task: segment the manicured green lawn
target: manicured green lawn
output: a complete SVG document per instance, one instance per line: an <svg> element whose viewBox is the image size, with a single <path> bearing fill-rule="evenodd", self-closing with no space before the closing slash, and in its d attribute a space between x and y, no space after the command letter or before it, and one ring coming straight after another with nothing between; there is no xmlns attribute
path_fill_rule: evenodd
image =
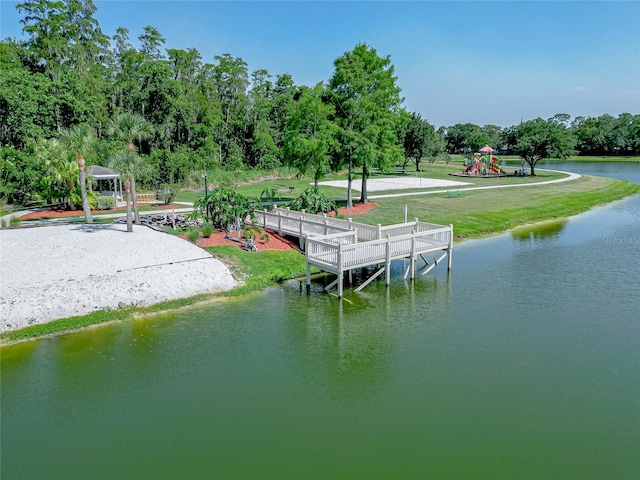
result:
<svg viewBox="0 0 640 480"><path fill-rule="evenodd" d="M408 205L408 219L418 218L422 221L446 225L453 224L457 240L502 232L520 225L556 218L567 217L635 193L640 192L640 186L628 182L600 177L584 176L576 180L556 184L498 189L466 191L462 190L460 197L449 197L445 194L391 198L371 201L381 204L378 208L354 217L355 221L371 224L379 223L383 225L402 222L404 205Z"/></svg>
<svg viewBox="0 0 640 480"><path fill-rule="evenodd" d="M640 157L606 156L572 156L565 160L555 159L551 159L547 161L553 163L557 162L560 163L567 161L576 162L640 162Z"/></svg>

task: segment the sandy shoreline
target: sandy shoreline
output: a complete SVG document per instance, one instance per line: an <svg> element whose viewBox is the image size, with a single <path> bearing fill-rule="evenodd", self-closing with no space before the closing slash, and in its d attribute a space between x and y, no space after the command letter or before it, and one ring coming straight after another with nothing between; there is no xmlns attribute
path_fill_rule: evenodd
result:
<svg viewBox="0 0 640 480"><path fill-rule="evenodd" d="M147 305L200 294L229 290L237 284L228 268L208 252L180 238L142 226L134 226L134 233L126 233L126 225L83 225L77 224L0 230L0 333L75 315L81 315L104 309L133 305Z"/></svg>

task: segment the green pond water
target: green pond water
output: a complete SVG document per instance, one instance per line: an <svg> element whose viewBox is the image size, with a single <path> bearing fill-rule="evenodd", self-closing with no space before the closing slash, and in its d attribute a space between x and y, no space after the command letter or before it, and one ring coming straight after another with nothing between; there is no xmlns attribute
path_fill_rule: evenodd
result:
<svg viewBox="0 0 640 480"><path fill-rule="evenodd" d="M347 290L343 301L322 292L323 280L315 281L308 296L301 280L171 316L106 326L88 331L1 348L1 479L234 479L307 478L631 479L640 478L640 194L561 222L455 246L450 276L443 265L413 282L402 280L402 262L395 262L391 288L378 281L356 294ZM640 182L638 167L613 165L607 173Z"/></svg>

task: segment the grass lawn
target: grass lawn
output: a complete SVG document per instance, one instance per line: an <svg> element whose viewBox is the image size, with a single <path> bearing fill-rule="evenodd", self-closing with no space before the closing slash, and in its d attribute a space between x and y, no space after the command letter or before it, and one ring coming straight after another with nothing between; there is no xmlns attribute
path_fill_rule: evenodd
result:
<svg viewBox="0 0 640 480"><path fill-rule="evenodd" d="M206 247L206 249L223 261L236 275L243 285L221 295L231 296L240 294L266 287L280 281L304 276L306 271L306 264L304 255L294 250L285 251L271 250L265 250L257 252L248 252L240 249L235 246ZM314 268L314 272L319 271Z"/></svg>
<svg viewBox="0 0 640 480"><path fill-rule="evenodd" d="M388 175L379 174L371 177L371 179L390 177L408 177L436 179L469 182L471 186L495 185L497 181L502 184L533 183L551 180L563 177L563 174L542 171L535 177L513 177L491 178L456 177L449 174L462 171L462 160L451 162L447 165L443 163L430 164L426 162L421 162L421 172L415 172L413 164L409 165L405 174L395 172ZM313 185L313 180L309 177L298 178L276 179L262 180L236 186L235 190L245 196L259 198L264 189L271 186L283 186L281 196L275 201L291 201L298 197L303 191ZM332 186L320 185L319 189L330 198L346 198L346 189ZM191 190L180 192L176 198L177 201L194 201L200 196L202 192ZM347 180L346 173L326 175L321 181ZM360 188L361 176L359 172L353 176L353 184L354 188ZM418 189L406 189L404 190L387 191L379 193L391 193L414 192ZM353 189L352 194L355 202L360 198L360 191ZM442 190L442 187L421 189L423 191ZM288 186L294 186L293 190L289 190ZM371 196L379 192L370 192Z"/></svg>
<svg viewBox="0 0 640 480"><path fill-rule="evenodd" d="M363 223L384 225L403 222L404 205L408 205L408 219L418 218L423 221L445 225L453 224L457 240L488 235L503 232L519 225L557 218L567 217L638 192L640 187L628 182L600 177L585 176L573 181L548 185L467 191L461 190L461 196L449 198L446 194L389 198L373 201L381 205L377 208L353 219Z"/></svg>
<svg viewBox="0 0 640 480"><path fill-rule="evenodd" d="M553 163L557 162L561 163L566 161L575 162L640 162L640 157L636 156L635 157L613 156L571 156L565 160L555 159L550 159L545 161L548 162Z"/></svg>
<svg viewBox="0 0 640 480"><path fill-rule="evenodd" d="M427 195L412 195L421 192L443 191L447 188L409 189L369 193L371 202L378 203L379 207L362 215L354 216L354 220L374 225L378 223L385 225L403 222L404 205L408 205L408 218L446 225L452 223L458 240L504 232L517 226L557 218L564 218L637 192L640 187L627 182L600 177L584 176L577 180L548 185L535 186L536 183L563 178L565 174L538 169L539 174L533 177L518 177L480 178L451 176L450 173L461 171L461 162L454 160L449 164L439 163L433 164L423 163L421 172L407 171L406 176L469 182L467 186L454 187L462 192L460 196L451 198L445 193L435 193ZM312 178L269 179L238 186L236 190L246 196L258 197L265 188L272 185L295 186L292 195L287 187L280 201L290 201L312 184ZM321 186L321 191L331 198L345 199L347 194L345 188ZM526 184L531 186L480 190L463 190L469 187L509 185ZM179 192L178 201L193 201L200 195L197 191ZM399 194L411 192L411 196L392 198L374 198L378 195ZM346 174L327 175L326 180L346 180ZM352 190L354 201L359 199L360 191ZM354 187L360 187L361 178L355 178ZM383 174L371 178L384 178ZM339 201L338 205L344 205L345 201Z"/></svg>

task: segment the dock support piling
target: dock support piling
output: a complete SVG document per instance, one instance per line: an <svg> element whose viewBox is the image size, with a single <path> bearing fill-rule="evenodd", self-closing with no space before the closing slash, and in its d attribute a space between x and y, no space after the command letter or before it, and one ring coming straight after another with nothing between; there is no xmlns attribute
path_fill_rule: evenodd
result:
<svg viewBox="0 0 640 480"><path fill-rule="evenodd" d="M412 280L415 279L416 269L416 264L417 260L416 253L416 239L415 237L416 231L415 229L412 233L411 246L410 263L411 261L410 268L410 277Z"/></svg>
<svg viewBox="0 0 640 480"><path fill-rule="evenodd" d="M390 276L391 252L390 237L387 233L386 237L385 252L385 281L387 286L391 285L390 284Z"/></svg>
<svg viewBox="0 0 640 480"><path fill-rule="evenodd" d="M452 268L452 261L453 241L453 224L449 224L450 231L450 235L448 247L447 251L448 257L448 270L450 271Z"/></svg>
<svg viewBox="0 0 640 480"><path fill-rule="evenodd" d="M338 284L338 297L342 299L343 293L343 282L344 278L343 261L343 245L341 242L338 246Z"/></svg>

